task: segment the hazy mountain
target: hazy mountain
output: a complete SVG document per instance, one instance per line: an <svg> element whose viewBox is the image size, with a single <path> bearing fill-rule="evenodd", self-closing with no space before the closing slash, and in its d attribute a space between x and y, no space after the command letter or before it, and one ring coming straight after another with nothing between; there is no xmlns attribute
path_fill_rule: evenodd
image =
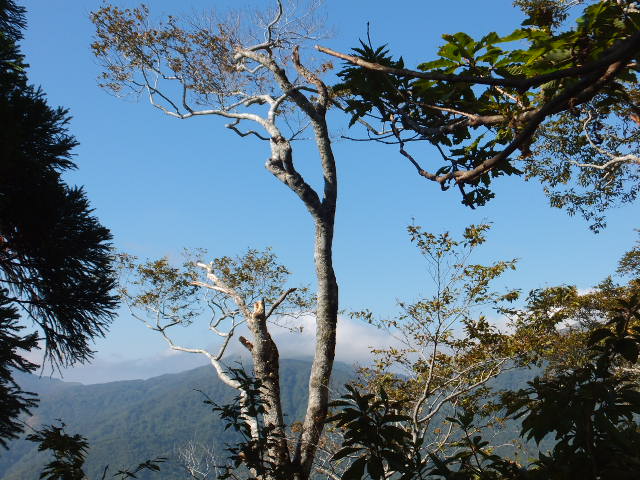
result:
<svg viewBox="0 0 640 480"><path fill-rule="evenodd" d="M140 475L141 479L167 479L178 480L187 478L175 460L176 449L193 439L214 447L223 461L225 444L233 442L233 437L207 405L203 404L204 398L200 390L218 403L225 403L231 400L236 392L218 380L211 365L180 373L163 375L145 380L123 381L86 385L30 375L18 374L22 389L39 393L41 400L40 405L28 421L31 426L54 423L58 418L66 422L68 433L80 433L88 438L91 448L87 459L86 470L92 480L100 477L106 464L114 471L124 467L132 467L143 461L161 456L169 458L159 474ZM299 360L281 360L281 372L283 407L289 423L302 419L305 411L310 362ZM49 456L38 451L35 444L21 439L12 443L9 451L0 452L0 477L4 480L35 480ZM507 389L520 388L538 372L526 370L512 370L505 373L494 381L494 387ZM333 377L334 392L340 391L343 384L353 377L353 368L337 363ZM493 440L500 444L514 439L518 433L518 426L509 422L501 431L494 432ZM534 453L536 446L530 445L529 452ZM512 451L504 450L501 454L512 455Z"/></svg>
<svg viewBox="0 0 640 480"><path fill-rule="evenodd" d="M218 380L211 365L180 373L164 375L146 380L123 381L90 385L85 385L29 375L21 375L19 381L24 389L38 393L42 401L28 422L34 426L51 423L60 418L65 422L69 433L80 433L88 438L91 446L86 465L90 478L98 478L106 464L116 469L133 466L147 459L163 456L171 458L175 456L175 449L193 439L214 444L218 452L224 453L224 443L232 440L216 415L203 402L204 396L196 390L204 392L217 402L224 403L232 399L234 391ZM289 422L301 419L304 414L310 366L310 361L282 360L281 365L283 407ZM35 444L21 439L12 443L9 452L0 452L0 478L7 480L37 479L40 472L48 457L37 450ZM161 474L154 474L153 479L183 478L177 465L170 461L163 465ZM340 386L350 378L352 370L344 365L337 364L334 375L334 385Z"/></svg>

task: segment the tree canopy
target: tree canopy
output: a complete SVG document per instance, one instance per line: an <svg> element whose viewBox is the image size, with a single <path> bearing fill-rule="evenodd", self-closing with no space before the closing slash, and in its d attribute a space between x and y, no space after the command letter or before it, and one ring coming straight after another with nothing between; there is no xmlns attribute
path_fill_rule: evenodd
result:
<svg viewBox="0 0 640 480"><path fill-rule="evenodd" d="M462 193L464 204L473 207L484 204L495 195L490 184L495 177L522 174L542 180L553 205L584 214L596 230L604 225L603 211L610 206L635 200L638 182L640 119L638 80L638 53L640 49L640 12L636 1L596 1L533 0L516 2L527 14L522 26L504 37L491 31L478 40L463 32L442 35L445 43L438 51L438 58L420 64L416 71L406 68L402 57L394 57L386 46L375 47L369 42L363 42L348 55L318 46L321 51L345 60L347 64L339 74L343 82L334 87L334 93L346 101L346 111L352 113L352 122L366 120L370 139L398 144L401 153L413 164L419 175L447 189L455 184ZM426 142L436 147L442 161L428 166L420 158L415 142ZM572 5L588 3L574 25L567 21Z"/></svg>
<svg viewBox="0 0 640 480"><path fill-rule="evenodd" d="M638 355L640 351L640 299L637 274L628 283L618 284L608 278L590 292L581 294L573 287L553 287L531 293L527 306L522 311L510 313L514 321L511 336L522 338L520 355L534 359L546 367L544 373L529 381L525 388L482 395L479 402L456 402L447 411L435 433L448 439L445 443L425 429L416 434L414 409L419 395L394 391L395 384L410 383L400 376L380 375L363 390L348 385L347 393L334 403L335 413L329 420L341 434L339 444L332 457L332 476L343 480L397 478L525 480L583 478L593 480L607 478L636 479L640 461L637 448L640 443L640 394L638 390ZM520 437L539 445L546 438L551 440L550 451L539 451L535 458L523 463L516 462L511 451L506 455L499 454L486 426L486 414L480 406L493 404L504 420L517 421ZM637 250L633 249L620 260L620 273L629 273L625 268L630 257L637 257ZM432 398L437 402L440 398L435 390Z"/></svg>
<svg viewBox="0 0 640 480"><path fill-rule="evenodd" d="M197 20L169 16L162 21L153 21L146 6L124 10L106 3L90 16L96 27L96 39L91 48L104 68L100 80L103 87L117 94L147 94L150 104L173 118L186 119L201 116L217 116L230 119L226 127L243 137L251 135L269 144L270 155L264 166L269 172L298 197L308 212L315 227L314 258L317 283L315 309L316 341L305 420L295 447L290 449L286 439L278 432L282 429L278 367L278 350L268 331L266 320L270 314L263 301L255 301L252 312L246 315L253 337L252 355L255 373L265 372L269 378L262 378L268 417L276 428L268 434L277 439L268 455L292 478L303 480L309 478L328 408L329 384L334 361L339 304L338 285L333 266L333 235L338 192L337 170L326 115L331 104L328 87L320 78L321 68L316 71L301 61L299 44L313 38L318 25L314 20L314 3L276 0L271 8L255 14L246 11L239 15L221 16L213 10ZM296 167L293 141L307 129L312 130L322 178L322 188L315 189ZM216 264L210 266L207 275L214 287L231 291L217 284ZM218 375L224 379L226 374L218 369ZM243 385L231 381L241 391Z"/></svg>

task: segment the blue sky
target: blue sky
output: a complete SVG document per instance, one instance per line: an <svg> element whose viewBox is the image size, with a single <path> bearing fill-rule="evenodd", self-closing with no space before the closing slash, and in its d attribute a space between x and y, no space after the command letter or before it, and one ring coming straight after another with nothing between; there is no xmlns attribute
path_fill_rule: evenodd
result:
<svg viewBox="0 0 640 480"><path fill-rule="evenodd" d="M112 230L116 248L143 257L175 256L184 247L204 247L214 256L240 254L246 247L271 247L294 273L294 282L313 282L312 224L301 202L262 167L269 148L259 141L242 139L222 127L225 122L208 116L181 121L164 116L145 102L117 100L96 86L99 67L90 50L93 29L87 15L101 5L97 0L26 2L29 23L22 46L28 63L31 82L42 86L52 105L68 107L73 117L69 128L81 143L76 152L79 170L66 176L70 183L84 185L101 221ZM501 283L524 290L563 283L577 284L579 288L589 288L614 270L618 258L634 242L638 207L632 206L610 212L608 228L598 235L591 233L582 219L548 207L540 186L513 177L496 182L497 197L488 206L472 211L462 206L455 191L444 192L422 179L395 149L375 144L355 143L337 139L334 143L340 186L335 242L335 261L343 309L369 308L383 315L394 313L397 299L414 299L429 288L420 256L409 242L404 227L413 221L432 231L459 231L468 224L487 220L494 223L489 242L475 259L482 260L521 258L518 271L505 276ZM374 43L386 43L411 66L434 57L441 34L462 31L478 36L493 30L504 34L516 27L521 17L508 0L436 2L406 0L389 9L389 2L354 0L343 2L327 0L327 25L335 34L320 43L345 52L366 34L366 22L370 22ZM194 360L168 355L161 340L123 312L106 339L97 341L95 364L67 371L64 378L88 383L116 379L147 377L192 366ZM237 2L184 0L180 2L147 0L152 12L177 14L210 8L240 7ZM354 333L344 338L338 358L355 360L344 353L351 349L363 353L377 333L344 322L344 330ZM295 162L305 171L315 168L316 157L305 148ZM348 119L334 116L332 127L337 134L346 129ZM302 353L288 348L284 338L283 355ZM426 158L435 154L424 147L418 153ZM116 2L121 6L134 6L136 2ZM188 342L198 338L185 332Z"/></svg>

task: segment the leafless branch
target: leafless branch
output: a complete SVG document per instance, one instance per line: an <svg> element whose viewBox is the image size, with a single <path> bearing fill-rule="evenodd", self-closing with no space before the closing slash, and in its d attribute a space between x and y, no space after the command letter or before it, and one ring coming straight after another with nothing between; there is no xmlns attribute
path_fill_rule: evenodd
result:
<svg viewBox="0 0 640 480"><path fill-rule="evenodd" d="M592 148L602 155L608 157L610 160L602 164L588 163L583 163L571 160L569 162L581 168L589 168L599 170L607 170L619 164L633 164L640 165L640 157L632 154L620 155L606 150L597 144L593 139L588 127L593 120L593 115L591 111L587 109L587 117L583 123L583 132L587 140Z"/></svg>
<svg viewBox="0 0 640 480"><path fill-rule="evenodd" d="M268 311L265 315L265 320L267 320L285 300L289 294L290 294L297 290L297 288L291 288L286 291L282 293L280 297L274 302Z"/></svg>
<svg viewBox="0 0 640 480"><path fill-rule="evenodd" d="M213 480L219 476L218 466L222 463L220 459L218 459L213 445L207 446L195 440L190 440L184 445L176 448L178 461L190 476L194 480Z"/></svg>
<svg viewBox="0 0 640 480"><path fill-rule="evenodd" d="M605 170L609 169L614 166L620 164L633 164L640 165L640 157L630 154L619 156L615 156L610 160L603 164L579 163L580 162L571 161L569 162L579 167L586 168L591 168L599 170Z"/></svg>
<svg viewBox="0 0 640 480"><path fill-rule="evenodd" d="M432 405L429 409L429 413L419 419L419 423L424 423L433 418L442 407L444 405L453 399L470 392L482 385L486 384L491 379L496 377L501 371L500 367L509 359L503 359L495 363L497 364L477 381L460 389L454 389L452 392L445 396L438 402Z"/></svg>
<svg viewBox="0 0 640 480"><path fill-rule="evenodd" d="M393 133L399 145L399 150L401 154L407 158L416 169L420 175L430 180L438 181L438 176L423 169L419 164L404 148L404 141L401 136L399 131L396 126L395 120L392 120L391 125ZM443 181L441 184L443 190L448 188Z"/></svg>
<svg viewBox="0 0 640 480"><path fill-rule="evenodd" d="M236 127L241 122L240 118L231 123L225 124L225 128L227 128L233 131L241 137L245 137L251 135L253 135L257 137L261 140L267 141L271 140L269 138L262 135L254 130L242 131Z"/></svg>

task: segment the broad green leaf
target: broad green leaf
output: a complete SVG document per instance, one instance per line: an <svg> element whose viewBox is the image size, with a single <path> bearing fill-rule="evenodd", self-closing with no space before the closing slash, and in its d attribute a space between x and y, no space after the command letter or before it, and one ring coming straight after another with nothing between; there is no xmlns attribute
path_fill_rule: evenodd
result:
<svg viewBox="0 0 640 480"><path fill-rule="evenodd" d="M429 70L453 66L457 67L460 65L456 62L454 62L445 58L441 58L436 60L419 64L417 68L422 71L427 71Z"/></svg>
<svg viewBox="0 0 640 480"><path fill-rule="evenodd" d="M331 458L332 461L335 461L345 457L362 449L358 447L344 447L334 454Z"/></svg>
<svg viewBox="0 0 640 480"><path fill-rule="evenodd" d="M379 457L373 456L367 462L367 471L370 476L373 480L377 480L384 479L384 471L382 462Z"/></svg>
<svg viewBox="0 0 640 480"><path fill-rule="evenodd" d="M588 342L589 345L593 345L599 342L603 339L607 337L612 335L612 331L606 328L599 328L591 333Z"/></svg>
<svg viewBox="0 0 640 480"><path fill-rule="evenodd" d="M638 344L633 340L629 338L623 338L617 342L616 346L616 350L628 361L634 364L637 362L639 353Z"/></svg>
<svg viewBox="0 0 640 480"><path fill-rule="evenodd" d="M367 460L367 456L363 456L354 461L349 467L342 475L341 480L358 480L362 479Z"/></svg>
<svg viewBox="0 0 640 480"><path fill-rule="evenodd" d="M523 39L529 37L530 31L527 29L515 29L512 33L500 38L496 41L491 42L494 44L497 43L502 43L515 41Z"/></svg>
<svg viewBox="0 0 640 480"><path fill-rule="evenodd" d="M458 46L452 43L448 43L439 49L438 54L442 57L455 61L461 61L461 54Z"/></svg>

